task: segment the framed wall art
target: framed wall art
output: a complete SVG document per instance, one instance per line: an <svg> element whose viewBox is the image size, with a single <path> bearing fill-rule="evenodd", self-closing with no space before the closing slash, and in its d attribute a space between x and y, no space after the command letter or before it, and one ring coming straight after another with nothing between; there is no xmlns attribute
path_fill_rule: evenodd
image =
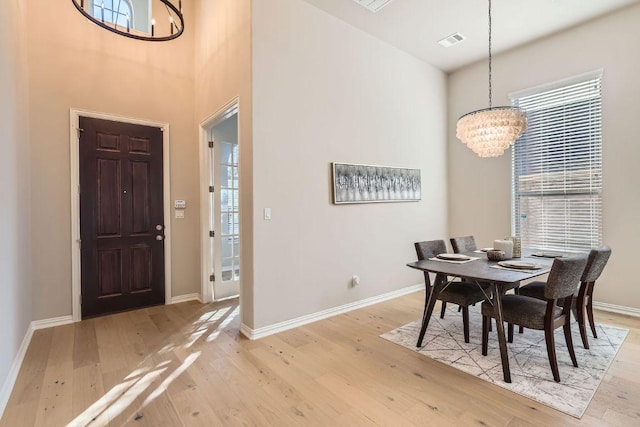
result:
<svg viewBox="0 0 640 427"><path fill-rule="evenodd" d="M421 201L421 180L420 169L415 169L379 166L341 163L333 162L332 166L333 178L333 203L338 204L359 203Z"/></svg>

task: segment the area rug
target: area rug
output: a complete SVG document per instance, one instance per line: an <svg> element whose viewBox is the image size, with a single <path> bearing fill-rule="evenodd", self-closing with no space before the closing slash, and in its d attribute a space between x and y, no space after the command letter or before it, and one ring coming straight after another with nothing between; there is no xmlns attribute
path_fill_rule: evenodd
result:
<svg viewBox="0 0 640 427"><path fill-rule="evenodd" d="M584 350L576 322L572 324L574 347L579 367L573 368L566 345L562 328L557 329L555 335L556 347L561 383L554 382L547 356L544 332L526 328L522 335L515 330L513 343L508 343L512 383L504 383L495 325L489 336L488 356L481 356L481 317L478 306L470 307L470 343L464 343L462 320L456 306L448 308L443 320L434 311L421 348L416 347L421 321L415 321L380 336L385 339L480 378L575 417L582 417L601 381L628 333L627 329L597 323L598 339L594 339L588 330L590 349Z"/></svg>

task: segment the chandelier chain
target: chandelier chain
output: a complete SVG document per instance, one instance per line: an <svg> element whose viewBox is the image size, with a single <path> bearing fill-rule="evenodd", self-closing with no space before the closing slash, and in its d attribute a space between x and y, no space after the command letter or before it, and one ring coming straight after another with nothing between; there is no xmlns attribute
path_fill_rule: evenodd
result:
<svg viewBox="0 0 640 427"><path fill-rule="evenodd" d="M458 120L456 128L456 137L480 157L494 157L502 155L522 134L527 129L527 119L525 111L520 108L511 106L499 106L494 108L492 104L492 0L488 0L488 31L489 35L488 52L489 56L488 69L489 108L473 111L464 115Z"/></svg>
<svg viewBox="0 0 640 427"><path fill-rule="evenodd" d="M491 48L492 42L492 27L491 4L491 0L488 0L489 6L488 15L489 41L488 45L489 63L488 68L489 66L489 71L488 75L489 79L489 108L492 108L492 52Z"/></svg>

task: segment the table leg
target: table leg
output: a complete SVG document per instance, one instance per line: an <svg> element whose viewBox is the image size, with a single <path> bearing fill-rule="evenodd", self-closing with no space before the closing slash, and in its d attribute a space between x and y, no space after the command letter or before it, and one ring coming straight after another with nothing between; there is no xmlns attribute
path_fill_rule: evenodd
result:
<svg viewBox="0 0 640 427"><path fill-rule="evenodd" d="M496 327L500 349L504 380L506 383L511 383L510 369L509 366L508 353L504 327L501 298L502 294L502 288L501 284L493 283L493 305L496 322Z"/></svg>
<svg viewBox="0 0 640 427"><path fill-rule="evenodd" d="M418 340L416 346L421 347L432 312L436 301L445 280L445 275L438 273L436 276L433 287L430 293L427 307L425 309L423 316L422 324Z"/></svg>

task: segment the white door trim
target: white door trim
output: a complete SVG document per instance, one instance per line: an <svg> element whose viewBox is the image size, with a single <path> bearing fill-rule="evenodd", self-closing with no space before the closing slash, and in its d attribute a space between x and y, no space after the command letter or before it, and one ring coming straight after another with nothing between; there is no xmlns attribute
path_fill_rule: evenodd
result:
<svg viewBox="0 0 640 427"><path fill-rule="evenodd" d="M171 304L171 226L170 157L169 124L167 123L128 117L71 108L70 113L70 129L71 217L72 289L72 317L74 322L81 320L81 265L80 242L80 211L79 188L79 120L80 116L162 128L163 132L163 198L165 225L165 304Z"/></svg>
<svg viewBox="0 0 640 427"><path fill-rule="evenodd" d="M201 291L202 303L208 303L213 301L212 286L209 278L213 267L213 261L210 255L209 218L209 203L210 157L208 151L208 137L206 129L213 126L227 118L234 113L238 113L238 141L239 149L242 150L240 130L240 105L239 98L235 97L226 104L199 124L199 142L200 186L200 207L201 263ZM238 219L242 225L242 214L243 210L241 206ZM239 163L239 172L243 166ZM240 256L240 264L242 267L242 260Z"/></svg>

